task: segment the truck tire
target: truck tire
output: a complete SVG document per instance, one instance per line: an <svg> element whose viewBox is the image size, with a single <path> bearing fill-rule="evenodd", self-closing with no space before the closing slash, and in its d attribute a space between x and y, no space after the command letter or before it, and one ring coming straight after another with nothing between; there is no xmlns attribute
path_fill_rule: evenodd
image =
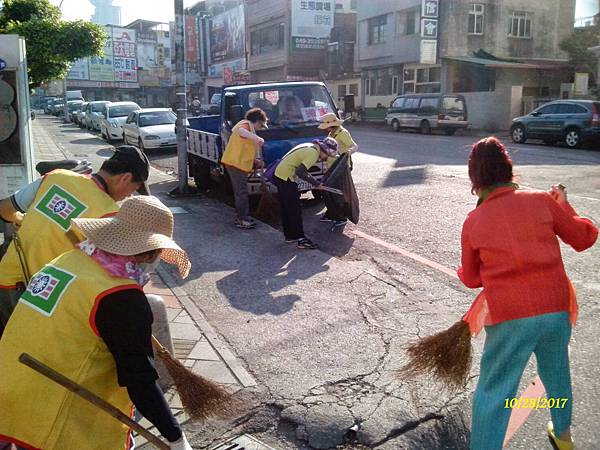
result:
<svg viewBox="0 0 600 450"><path fill-rule="evenodd" d="M211 185L210 166L209 162L203 159L193 155L189 155L190 174L193 178L197 188L200 190L204 190L208 189Z"/></svg>

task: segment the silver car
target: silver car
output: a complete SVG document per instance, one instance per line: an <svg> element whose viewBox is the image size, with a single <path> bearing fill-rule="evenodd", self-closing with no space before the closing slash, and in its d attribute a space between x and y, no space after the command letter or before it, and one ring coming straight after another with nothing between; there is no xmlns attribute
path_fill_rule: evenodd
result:
<svg viewBox="0 0 600 450"><path fill-rule="evenodd" d="M101 114L103 110L105 105L111 103L108 101L93 101L89 102L86 108L85 121L84 126L89 130L100 130L100 124Z"/></svg>
<svg viewBox="0 0 600 450"><path fill-rule="evenodd" d="M100 121L100 132L103 138L109 143L116 139L122 139L123 135L123 126L128 116L133 112L141 109L137 103L131 102L114 102L106 105L104 107Z"/></svg>

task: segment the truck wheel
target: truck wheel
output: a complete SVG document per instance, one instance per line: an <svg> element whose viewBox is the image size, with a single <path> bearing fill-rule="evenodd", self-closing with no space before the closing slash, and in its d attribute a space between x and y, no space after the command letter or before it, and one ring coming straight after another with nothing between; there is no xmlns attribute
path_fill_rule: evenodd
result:
<svg viewBox="0 0 600 450"><path fill-rule="evenodd" d="M211 185L210 170L210 166L207 161L202 159L195 156L190 155L189 165L190 163L190 174L193 178L197 188L200 190L208 189Z"/></svg>

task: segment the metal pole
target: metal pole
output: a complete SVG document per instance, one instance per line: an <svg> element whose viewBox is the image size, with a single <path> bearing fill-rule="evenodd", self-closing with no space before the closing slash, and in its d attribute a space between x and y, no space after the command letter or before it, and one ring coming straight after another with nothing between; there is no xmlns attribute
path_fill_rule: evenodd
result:
<svg viewBox="0 0 600 450"><path fill-rule="evenodd" d="M176 130L177 142L178 164L178 175L179 181L177 189L172 191L172 195L189 193L188 178L187 132L186 126L187 110L186 87L185 60L184 56L185 40L184 13L183 0L174 0L175 10L175 40L176 84L177 110Z"/></svg>
<svg viewBox="0 0 600 450"><path fill-rule="evenodd" d="M63 112L64 116L63 121L64 123L68 123L70 122L69 118L68 109L67 101L68 103L67 94L67 81L68 71L63 80ZM61 1L59 5L59 9L61 10L61 17L62 15L62 5L64 1L65 0L61 0Z"/></svg>

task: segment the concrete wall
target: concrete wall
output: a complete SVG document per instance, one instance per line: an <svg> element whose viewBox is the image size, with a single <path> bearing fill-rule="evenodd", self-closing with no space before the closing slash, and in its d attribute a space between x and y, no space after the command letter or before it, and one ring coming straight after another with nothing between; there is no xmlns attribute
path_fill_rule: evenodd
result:
<svg viewBox="0 0 600 450"><path fill-rule="evenodd" d="M480 48L501 58L558 59L569 59L559 48L560 41L572 33L575 13L575 0L545 0L541 1L521 0L477 0L485 5L484 24L483 35L471 35L467 34L469 11L472 0L454 0L450 2L442 2L440 11L443 21L440 27L440 49L443 56L472 56L472 52ZM508 37L510 11L525 11L533 15L531 39Z"/></svg>
<svg viewBox="0 0 600 450"><path fill-rule="evenodd" d="M512 118L521 115L522 99L522 86L509 86L492 92L481 92L461 93L465 98L467 103L468 119L470 124L470 128L490 131L509 130Z"/></svg>
<svg viewBox="0 0 600 450"><path fill-rule="evenodd" d="M288 61L289 35L289 19L288 2L285 0L260 0L251 3L247 1L247 32L248 66L250 71L257 71L286 65ZM269 53L258 55L251 55L251 36L252 32L276 24L284 23L284 37L285 41L282 49Z"/></svg>

